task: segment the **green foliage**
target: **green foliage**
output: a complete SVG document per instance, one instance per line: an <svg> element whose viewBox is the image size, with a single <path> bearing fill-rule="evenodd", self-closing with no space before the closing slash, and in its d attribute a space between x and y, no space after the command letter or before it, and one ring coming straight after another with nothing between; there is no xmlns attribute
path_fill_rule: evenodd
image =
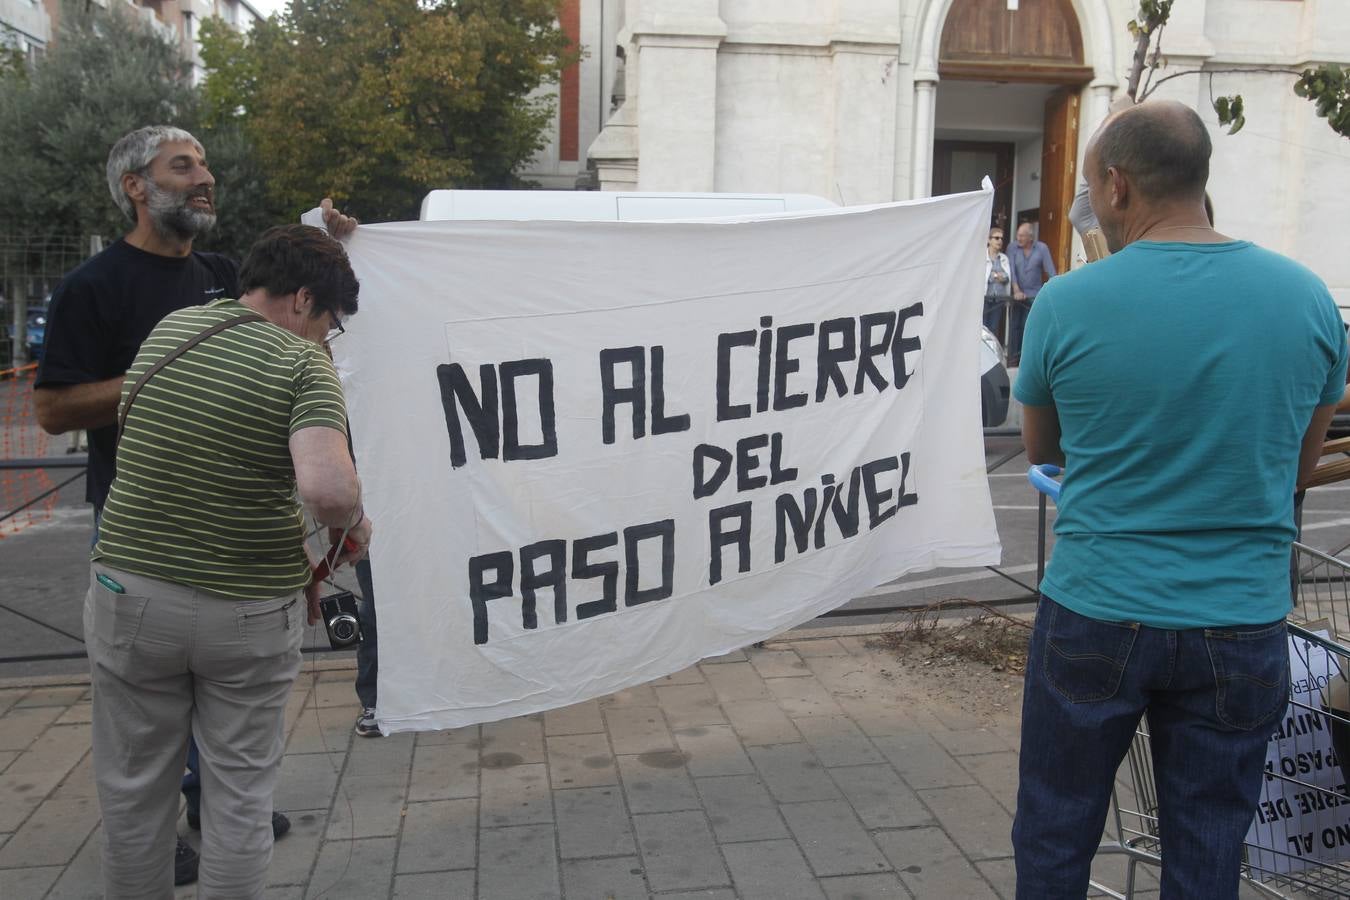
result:
<svg viewBox="0 0 1350 900"><path fill-rule="evenodd" d="M1229 126L1229 134L1235 134L1245 125L1244 106L1243 98L1239 95L1221 96L1215 99L1212 104L1218 119L1218 123L1222 126Z"/></svg>
<svg viewBox="0 0 1350 900"><path fill-rule="evenodd" d="M6 46L0 46L0 83L4 83L5 79L13 78L18 79L17 84L25 81L28 72L25 55L17 49Z"/></svg>
<svg viewBox="0 0 1350 900"><path fill-rule="evenodd" d="M203 118L211 126L239 121L243 112L239 105L242 99L252 95L258 76L257 53L248 53L248 38L217 18L210 18L201 23L199 30L200 55L209 75L199 89L203 103ZM271 26L270 21L254 25L253 34L257 35Z"/></svg>
<svg viewBox="0 0 1350 900"><path fill-rule="evenodd" d="M215 196L218 217L215 229L195 242L194 247L225 253L239 261L262 232L272 225L297 220L296 216L286 216L269 201L266 179L251 142L237 122L205 123L194 132L206 149L208 164L216 181ZM317 198L309 206L317 205Z"/></svg>
<svg viewBox="0 0 1350 900"><path fill-rule="evenodd" d="M104 170L109 149L121 135L141 125L162 123L190 127L197 107L187 70L176 49L129 15L103 13L70 3L63 8L60 31L50 50L29 73L24 67L0 67L0 211L0 230L38 235L122 234L128 224L112 202Z"/></svg>
<svg viewBox="0 0 1350 900"><path fill-rule="evenodd" d="M1140 0L1139 9L1137 20L1142 23L1143 29L1150 33L1168 21L1174 0Z"/></svg>
<svg viewBox="0 0 1350 900"><path fill-rule="evenodd" d="M1151 35L1165 24L1169 18L1173 0L1141 0L1139 10L1136 17L1128 22L1126 27L1133 39L1138 40L1142 36Z"/></svg>
<svg viewBox="0 0 1350 900"><path fill-rule="evenodd" d="M1294 87L1295 94L1313 102L1318 115L1327 119L1330 127L1341 136L1350 137L1350 70L1332 64L1324 64L1316 69L1305 69Z"/></svg>
<svg viewBox="0 0 1350 900"><path fill-rule="evenodd" d="M1131 99L1141 103L1151 92L1149 88L1153 71L1167 64L1160 52L1161 31L1168 21L1174 0L1139 0L1140 4L1136 18L1127 23L1127 29L1136 43L1126 90ZM1282 66L1264 67L1261 71L1298 74L1299 78L1294 87L1295 94L1314 103L1319 116L1327 119L1329 126L1337 133L1350 138L1350 69L1332 64L1324 64L1315 69L1305 69L1300 73ZM1238 132L1245 124L1244 104L1241 95L1231 95L1214 98L1212 92L1212 76L1220 71L1245 72L1249 69L1210 69L1177 72L1160 79L1154 89L1166 81L1186 75L1209 75L1211 84L1211 101L1220 125L1227 126L1230 135ZM1147 68L1148 78L1141 87L1141 78ZM1149 47L1155 48L1150 56Z"/></svg>
<svg viewBox="0 0 1350 900"><path fill-rule="evenodd" d="M217 182L217 229L196 245L239 256L264 227L279 220L265 204L266 191L249 144L236 123L203 124L198 93L191 85L190 71L177 46L114 3L110 13L85 3L67 3L62 10L61 28L48 53L33 67L0 61L0 183L0 232L22 233L32 237L101 235L111 240L132 227L113 202L106 180L106 158L114 142L128 132L149 124L170 124L192 131L202 142Z"/></svg>
<svg viewBox="0 0 1350 900"><path fill-rule="evenodd" d="M415 219L423 195L432 187L518 187L517 169L544 145L543 130L552 119L552 101L530 97L535 89L557 80L563 67L579 56L555 21L560 0L291 0L286 12L256 26L246 42L216 22L202 28L202 56L209 73L204 87L207 120L218 127L235 122L255 148L266 172L269 203L289 218L329 195L339 205L367 220Z"/></svg>

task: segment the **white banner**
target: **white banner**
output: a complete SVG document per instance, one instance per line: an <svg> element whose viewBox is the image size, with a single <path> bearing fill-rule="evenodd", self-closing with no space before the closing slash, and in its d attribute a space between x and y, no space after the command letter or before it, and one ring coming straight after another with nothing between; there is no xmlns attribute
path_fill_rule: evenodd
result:
<svg viewBox="0 0 1350 900"><path fill-rule="evenodd" d="M361 285L360 310L334 348L346 380L357 459L376 532L372 552L380 631L379 720L388 731L451 728L564 706L644 682L781 632L899 575L932 567L996 565L1001 554L984 470L978 363L982 275L991 194L981 192L906 204L719 222L431 222L360 226L348 246Z"/></svg>

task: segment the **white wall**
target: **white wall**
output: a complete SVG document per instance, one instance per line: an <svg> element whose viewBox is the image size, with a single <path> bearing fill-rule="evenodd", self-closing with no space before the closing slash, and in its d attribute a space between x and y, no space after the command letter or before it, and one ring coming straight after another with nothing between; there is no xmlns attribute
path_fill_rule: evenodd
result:
<svg viewBox="0 0 1350 900"><path fill-rule="evenodd" d="M934 35L926 10L947 8L945 0L626 0L628 69L641 68L643 90L610 144L632 154L626 170L616 164L613 186L632 187L634 168L641 187L813 193L854 204L909 197L916 136L916 77L932 79ZM1243 132L1232 137L1216 132L1211 185L1221 228L1295 257L1323 276L1341 301L1350 307L1350 255L1341 251L1346 187L1350 180L1350 141L1336 136L1292 90L1293 76L1253 72L1214 75L1214 93L1244 93L1248 122ZM1177 5L1162 45L1172 69L1303 65L1316 59L1350 64L1350 0L1185 0ZM1039 206L1039 136L1048 86L939 82L933 126L936 137L1015 141L1019 144L1013 210ZM1124 24L1136 13L1137 0L1073 0L1084 32L1085 62L1097 72L1082 94L1079 158L1115 87L1122 87L1134 46ZM1170 80L1157 95L1182 98L1212 124L1208 75Z"/></svg>
<svg viewBox="0 0 1350 900"><path fill-rule="evenodd" d="M1237 135L1228 135L1208 105L1208 89L1194 103L1210 126L1214 145L1210 185L1219 230L1237 237L1248 238L1303 262L1325 279L1343 305L1350 305L1350 257L1344 252L1346 221L1343 205L1350 185L1350 140L1337 136L1307 102L1293 97L1290 77L1273 75L1216 77L1216 92L1243 94L1247 123Z"/></svg>
<svg viewBox="0 0 1350 900"><path fill-rule="evenodd" d="M912 88L903 82L899 74L900 67L893 49L884 46L836 45L832 56L833 126L833 152L830 191L822 195L840 203L853 204L883 202L893 199L897 149L895 145L897 97L900 93L911 94Z"/></svg>
<svg viewBox="0 0 1350 900"><path fill-rule="evenodd" d="M832 145L833 91L830 60L822 55L789 56L741 52L723 52L718 65L715 190L737 192L796 192L831 196L830 177Z"/></svg>
<svg viewBox="0 0 1350 900"><path fill-rule="evenodd" d="M939 83L937 111L935 125L940 137L961 137L969 139L1013 141L1040 135L1043 128L1045 100L1053 90L1053 86L1034 84L1002 84L990 82L946 81Z"/></svg>
<svg viewBox="0 0 1350 900"><path fill-rule="evenodd" d="M898 56L899 18L893 0L838 0L834 4L807 0L744 0L720 5L719 12L727 31L717 54L716 190L734 191L807 192L852 205L892 199L895 181L897 100L904 81Z"/></svg>
<svg viewBox="0 0 1350 900"><path fill-rule="evenodd" d="M1006 245L1012 246L1011 235L1017 227L1017 216L1019 211L1039 207L1041 187L1041 158L1043 150L1043 138L1038 137L1018 142L1016 146L1016 158L1013 199L1012 220L1009 224L1010 235Z"/></svg>

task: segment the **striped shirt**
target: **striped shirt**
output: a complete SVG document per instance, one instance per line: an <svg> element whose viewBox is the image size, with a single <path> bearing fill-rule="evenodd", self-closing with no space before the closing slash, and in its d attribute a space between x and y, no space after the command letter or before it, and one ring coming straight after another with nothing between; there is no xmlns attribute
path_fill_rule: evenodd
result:
<svg viewBox="0 0 1350 900"><path fill-rule="evenodd" d="M232 327L191 348L148 380L132 405L116 456L116 471L92 557L114 568L187 585L232 598L263 599L296 591L309 583L309 567L303 547L304 521L296 490L288 437L304 427L323 426L345 432L345 406L339 379L322 347L266 321ZM122 389L123 404L139 376L181 344L213 324L251 312L236 300L220 300L168 314L146 339L127 374Z"/></svg>

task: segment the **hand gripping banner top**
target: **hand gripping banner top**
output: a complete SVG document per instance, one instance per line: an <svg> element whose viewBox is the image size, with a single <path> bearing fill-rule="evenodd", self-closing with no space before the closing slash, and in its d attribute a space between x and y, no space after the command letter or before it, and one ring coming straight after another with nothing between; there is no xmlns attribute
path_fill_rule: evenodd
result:
<svg viewBox="0 0 1350 900"><path fill-rule="evenodd" d="M932 200L735 220L671 222L426 222L360 226L347 246L361 284L360 311L334 349L345 383L366 507L376 527L371 556L380 622L379 720L387 731L451 728L566 706L672 673L702 659L770 637L903 574L934 567L995 565L1001 557L984 468L978 362L984 248L991 200L984 191Z"/></svg>

